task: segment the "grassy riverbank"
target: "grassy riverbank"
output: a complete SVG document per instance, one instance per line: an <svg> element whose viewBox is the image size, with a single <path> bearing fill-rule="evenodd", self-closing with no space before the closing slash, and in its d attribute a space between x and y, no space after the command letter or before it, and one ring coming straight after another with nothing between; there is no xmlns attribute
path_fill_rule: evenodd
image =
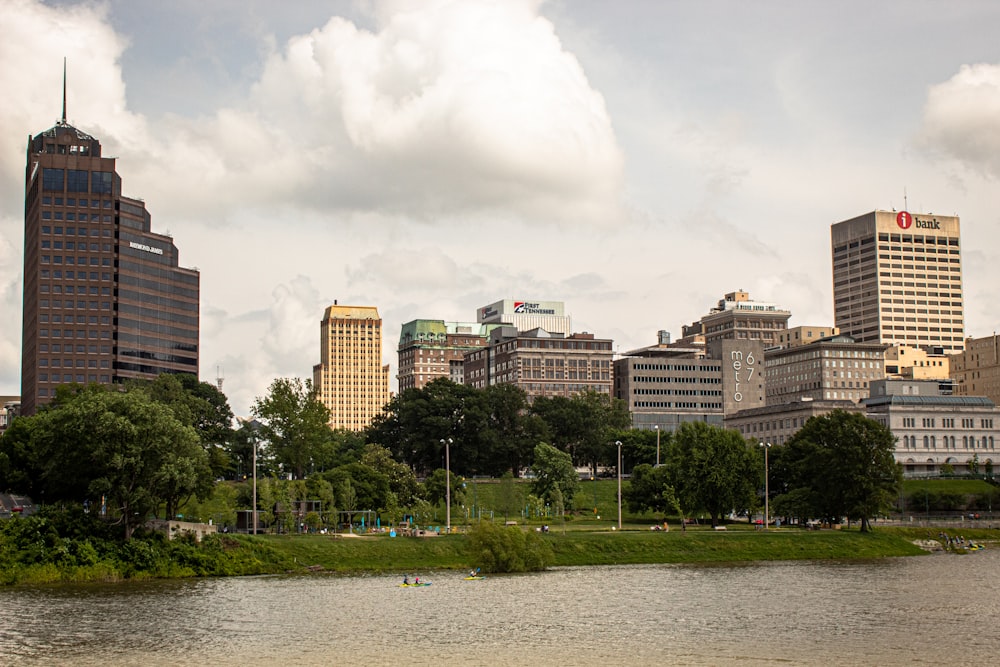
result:
<svg viewBox="0 0 1000 667"><path fill-rule="evenodd" d="M198 544L191 540L166 541L159 537L136 539L125 544L92 536L78 539L49 537L40 541L35 531L30 532L31 541L0 540L0 585L76 582L107 582L142 579L229 576L293 572L327 571L347 574L425 572L436 570L462 570L474 564L467 552L467 538L461 534L416 538L381 535L352 536L311 534L267 536L213 535ZM553 566L587 566L617 564L690 563L718 563L772 560L851 560L920 555L926 553L913 542L937 539L942 529L934 527L884 527L865 535L853 529L813 531L785 527L762 532L732 524L725 532L702 527L664 532L637 527L623 531L570 529L555 529L539 536L553 547ZM1000 530L967 526L967 531L944 531L994 548L1000 538Z"/></svg>
<svg viewBox="0 0 1000 667"><path fill-rule="evenodd" d="M792 530L714 532L708 531L667 532L639 531L618 533L573 531L544 536L554 549L556 566L577 566L619 564L726 562L811 559L866 559L918 555L926 553L910 541L923 538L926 530L917 538L893 529L867 534L851 531L808 531ZM436 569L463 569L470 566L461 534L430 538L417 538L302 536L269 536L260 538L272 549L300 567L316 566L325 570L349 573L370 573L425 571Z"/></svg>

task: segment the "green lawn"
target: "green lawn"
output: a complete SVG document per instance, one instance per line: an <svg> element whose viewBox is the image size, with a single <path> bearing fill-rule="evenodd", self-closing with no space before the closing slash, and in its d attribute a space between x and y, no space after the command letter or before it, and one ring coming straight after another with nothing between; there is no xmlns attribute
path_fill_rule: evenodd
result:
<svg viewBox="0 0 1000 667"><path fill-rule="evenodd" d="M738 562L766 560L837 559L862 559L917 555L926 553L910 541L930 536L926 528L912 535L891 528L864 535L854 530L807 531L792 529L764 531L721 531L701 530L654 532L647 529L621 532L607 530L599 532L573 531L551 532L545 536L555 550L555 566L662 563ZM349 573L420 573L435 570L460 570L469 567L464 535L457 534L430 538L389 537L384 535L352 538L313 535L265 536L259 538L298 567L317 566L325 570Z"/></svg>

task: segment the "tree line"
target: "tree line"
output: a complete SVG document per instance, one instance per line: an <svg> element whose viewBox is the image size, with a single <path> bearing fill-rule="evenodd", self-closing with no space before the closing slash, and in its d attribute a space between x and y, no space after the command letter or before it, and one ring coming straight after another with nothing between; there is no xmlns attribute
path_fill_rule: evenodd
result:
<svg viewBox="0 0 1000 667"><path fill-rule="evenodd" d="M225 396L214 386L187 375L163 375L152 381L133 381L120 388L68 386L34 416L17 418L0 441L0 487L32 496L36 501L97 504L120 523L126 538L150 516L172 517L191 499L206 499L219 479L246 479L256 467L261 483L258 507L270 511L277 504L311 498L347 513L371 509L395 515L436 504L444 498L446 448L449 460L452 503L462 503L463 477L482 476L511 479L531 470L531 495L554 508L571 510L579 485L578 467L588 469L592 477L617 468L620 450L623 472L632 474L625 494L631 511L652 510L682 516L705 511L715 524L731 511L748 515L761 505L763 490L763 451L754 443L747 443L738 433L701 423L684 424L676 434L661 434L662 466L654 466L659 457L656 431L630 429L631 418L624 403L592 391L569 397L537 397L530 404L524 392L511 384L477 390L442 378L395 396L367 431L361 433L329 429L329 413L318 400L308 380L278 379L253 403L252 418L236 426ZM812 420L788 444L771 451L770 477L774 514L798 517L853 517L866 524L892 495L900 474L892 462L893 439L889 431L859 415L836 414ZM280 478L287 482L280 493L268 481ZM525 500L510 495L509 512Z"/></svg>

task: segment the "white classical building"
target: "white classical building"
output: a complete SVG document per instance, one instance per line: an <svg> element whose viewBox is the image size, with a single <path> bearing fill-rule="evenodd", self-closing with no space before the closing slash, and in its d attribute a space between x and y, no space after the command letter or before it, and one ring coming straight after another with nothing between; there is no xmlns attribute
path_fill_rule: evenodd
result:
<svg viewBox="0 0 1000 667"><path fill-rule="evenodd" d="M864 401L867 416L889 428L897 438L895 458L904 467L904 475L938 474L948 464L955 473L991 472L997 459L996 447L1000 440L1000 409L989 398L972 396L955 396L942 393L943 383L936 381L902 380L884 380L872 383L872 396Z"/></svg>

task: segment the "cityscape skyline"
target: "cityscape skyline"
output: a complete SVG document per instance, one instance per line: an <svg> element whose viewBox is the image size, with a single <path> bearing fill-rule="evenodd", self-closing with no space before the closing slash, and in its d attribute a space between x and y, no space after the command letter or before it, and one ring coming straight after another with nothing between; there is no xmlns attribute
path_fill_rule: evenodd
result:
<svg viewBox="0 0 1000 667"><path fill-rule="evenodd" d="M330 302L372 304L383 315L383 359L397 375L395 341L403 324L423 317L466 322L479 306L499 299L542 298L566 302L575 330L613 340L619 352L652 344L661 329L675 335L727 291L743 290L791 311L791 325L833 325L829 225L881 208L961 216L965 336L985 336L998 328L991 287L1000 280L995 206L999 158L1000 49L991 37L1000 23L1000 7L973 1L945 11L935 5L855 6L857 13L819 4L750 8L738 3L636 4L626 13L600 2L326 3L285 10L260 1L193 6L112 0L100 6L65 0L15 0L0 17L4 39L0 78L16 95L0 112L0 275L5 312L21 313L25 138L60 117L62 58L68 57L68 123L101 139L106 155L115 156L130 193L149 203L157 228L179 239L185 264L201 274L201 379L212 383L221 372L234 413L244 414L275 377L307 377L316 359L315 328ZM15 315L0 326L0 393L16 394L20 386L20 323ZM884 49L887 34L906 35Z"/></svg>

